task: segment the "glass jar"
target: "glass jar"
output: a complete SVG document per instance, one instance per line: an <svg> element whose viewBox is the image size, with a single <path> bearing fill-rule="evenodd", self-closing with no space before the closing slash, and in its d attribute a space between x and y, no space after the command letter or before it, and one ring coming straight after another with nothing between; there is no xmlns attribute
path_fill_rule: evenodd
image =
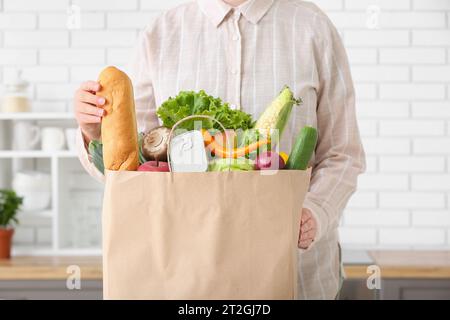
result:
<svg viewBox="0 0 450 320"><path fill-rule="evenodd" d="M22 71L18 70L14 78L10 81L5 84L5 91L2 98L1 104L1 108L3 112L29 112L31 108L30 98L28 93L29 83L21 77L21 72Z"/></svg>

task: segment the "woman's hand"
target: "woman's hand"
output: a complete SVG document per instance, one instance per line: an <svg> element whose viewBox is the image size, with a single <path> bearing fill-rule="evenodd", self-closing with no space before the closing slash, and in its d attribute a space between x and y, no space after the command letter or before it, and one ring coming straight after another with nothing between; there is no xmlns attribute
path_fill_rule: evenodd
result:
<svg viewBox="0 0 450 320"><path fill-rule="evenodd" d="M314 240L317 230L317 225L314 217L309 209L303 208L302 211L300 225L300 234L298 244L299 249L307 249L311 244Z"/></svg>
<svg viewBox="0 0 450 320"><path fill-rule="evenodd" d="M95 95L101 88L100 84L94 81L86 81L81 84L79 89L75 92L74 101L74 109L75 117L81 129L85 139L85 142L88 143L92 140L97 140L100 138L101 118L104 113L104 109L100 108L105 104L105 99Z"/></svg>

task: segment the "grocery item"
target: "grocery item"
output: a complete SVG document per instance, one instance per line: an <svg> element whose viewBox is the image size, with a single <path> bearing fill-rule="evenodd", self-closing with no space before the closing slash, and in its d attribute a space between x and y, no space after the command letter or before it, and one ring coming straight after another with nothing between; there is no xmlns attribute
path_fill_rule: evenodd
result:
<svg viewBox="0 0 450 320"><path fill-rule="evenodd" d="M273 151L265 151L258 155L255 162L255 168L258 170L274 170L283 169L285 166L285 162L283 158L277 153Z"/></svg>
<svg viewBox="0 0 450 320"><path fill-rule="evenodd" d="M168 163L163 161L149 161L144 163L139 166L137 171L142 171L161 172L167 172L171 171L169 169Z"/></svg>
<svg viewBox="0 0 450 320"><path fill-rule="evenodd" d="M137 169L139 164L139 153L137 129L135 111L133 90L131 81L125 73L114 67L111 66L104 69L101 73L98 80L101 86L101 90L96 94L103 97L106 101L104 106L105 114L103 117L101 127L103 150L104 165L106 169L113 170L126 170L133 171Z"/></svg>
<svg viewBox="0 0 450 320"><path fill-rule="evenodd" d="M104 169L115 170L163 171L167 160L167 170L175 172L197 172L230 170L305 169L313 151L317 138L310 132L315 128L305 128L299 136L289 158L286 153L274 153L273 132L279 131L277 136L281 135L288 121L293 106L302 102L294 99L292 91L287 87L273 100L255 124L250 115L238 110L233 110L219 99L208 95L202 90L198 92L182 91L176 97L167 99L158 109L157 113L164 124L138 136L136 130L133 94L130 80L124 73L113 67L108 67L101 74L99 78L102 89L98 94L105 97L106 103L105 107L106 113L102 122L102 142L91 141L89 148L94 165L103 173ZM171 143L169 136L175 125L180 130L190 130L172 138ZM225 132L231 144L226 145L222 132ZM213 159L208 166L207 150ZM196 130L198 125L201 125L200 130Z"/></svg>
<svg viewBox="0 0 450 320"><path fill-rule="evenodd" d="M280 152L279 154L283 159L286 164L288 160L288 154L284 152Z"/></svg>
<svg viewBox="0 0 450 320"><path fill-rule="evenodd" d="M91 140L88 147L88 150L91 157L91 160L95 167L103 174L104 174L104 170L103 151L103 144L99 141L95 140ZM142 163L148 162L147 161L143 155L140 147L139 154L139 164L144 164ZM139 140L142 140L142 135L139 135Z"/></svg>
<svg viewBox="0 0 450 320"><path fill-rule="evenodd" d="M203 137L201 132L197 130L193 130L178 135L172 138L170 142L169 157L168 161L170 164L171 171L176 172L206 172L208 167L208 162L204 145Z"/></svg>
<svg viewBox="0 0 450 320"><path fill-rule="evenodd" d="M295 170L306 170L310 159L315 149L316 144L318 136L316 128L305 126L301 130L296 139L295 144L293 148L290 153L288 161L286 165L286 169Z"/></svg>
<svg viewBox="0 0 450 320"><path fill-rule="evenodd" d="M91 160L95 167L103 174L104 174L104 169L105 169L104 165L103 156L103 146L101 142L96 140L91 140L88 147L89 153L91 156Z"/></svg>
<svg viewBox="0 0 450 320"><path fill-rule="evenodd" d="M144 156L147 160L151 160L166 161L167 159L167 144L170 132L170 129L161 126L153 129L148 132L144 134L141 146L142 146L142 151Z"/></svg>
<svg viewBox="0 0 450 320"><path fill-rule="evenodd" d="M246 156L253 152L258 150L269 143L269 140L265 139L257 141L242 147L236 148L229 150L221 144L218 143L214 137L212 137L208 130L202 130L205 145L211 152L211 154L221 158L237 158Z"/></svg>
<svg viewBox="0 0 450 320"><path fill-rule="evenodd" d="M280 138L288 121L293 106L301 103L301 100L298 100L293 97L293 94L289 87L285 86L278 96L274 99L259 118L256 123L255 128L267 134L274 130L278 130L278 134Z"/></svg>
<svg viewBox="0 0 450 320"><path fill-rule="evenodd" d="M268 140L260 140L244 147L239 148L235 148L231 150L227 150L227 149L221 146L220 146L214 141L209 144L208 147L215 156L222 158L236 158L243 157L255 151L256 151L263 146L268 144Z"/></svg>
<svg viewBox="0 0 450 320"><path fill-rule="evenodd" d="M228 103L223 103L220 98L215 98L206 94L202 89L198 92L190 91L182 91L174 98L171 97L167 100L158 108L157 113L165 127L171 128L174 124L190 115L207 115L212 117L218 121L227 129L240 129L244 130L253 127L254 125L251 115L239 110L234 110L230 108ZM183 128L189 130L194 130L194 122L200 122L203 128L209 128L213 127L219 129L219 125L209 120L193 119L180 124L179 128Z"/></svg>
<svg viewBox="0 0 450 320"><path fill-rule="evenodd" d="M144 133L140 133L138 136L138 140L139 154L139 164L142 164L146 162L148 160L144 157L143 152L143 148L142 148L144 136L145 135Z"/></svg>
<svg viewBox="0 0 450 320"><path fill-rule="evenodd" d="M251 171L255 169L255 165L254 161L251 160L246 158L240 158L234 159L228 158L224 158L222 159L216 159L210 162L210 163L208 167L208 171Z"/></svg>

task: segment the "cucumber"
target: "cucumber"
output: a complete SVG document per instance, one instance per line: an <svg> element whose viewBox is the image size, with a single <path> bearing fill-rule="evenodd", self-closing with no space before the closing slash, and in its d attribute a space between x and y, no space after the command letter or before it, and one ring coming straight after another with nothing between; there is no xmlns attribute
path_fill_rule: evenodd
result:
<svg viewBox="0 0 450 320"><path fill-rule="evenodd" d="M286 165L286 169L293 170L306 170L309 162L313 153L315 149L316 144L318 135L316 129L312 127L304 126L298 135L293 148L290 154Z"/></svg>

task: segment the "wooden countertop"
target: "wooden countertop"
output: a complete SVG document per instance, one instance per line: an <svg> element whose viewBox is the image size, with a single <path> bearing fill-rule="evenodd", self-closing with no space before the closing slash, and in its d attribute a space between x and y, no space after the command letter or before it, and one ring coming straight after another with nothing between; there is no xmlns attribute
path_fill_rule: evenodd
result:
<svg viewBox="0 0 450 320"><path fill-rule="evenodd" d="M371 258L372 262L365 261L360 263L353 261L344 265L345 272L348 279L364 279L368 277L367 270L367 266L371 264L378 265L381 270L381 278L445 279L450 279L450 251L369 251L367 255ZM69 274L67 268L72 265L76 265L80 267L82 279L93 280L102 280L102 262L101 257L49 257L27 256L14 257L10 260L0 260L0 280L65 280Z"/></svg>
<svg viewBox="0 0 450 320"><path fill-rule="evenodd" d="M450 279L450 251L392 251L387 250L383 251L369 251L368 254L372 261L371 263L359 264L349 264L345 265L345 271L348 278L368 278L367 265L376 265L380 267L381 273L381 277L385 279L389 278L404 279L408 278L417 279Z"/></svg>
<svg viewBox="0 0 450 320"><path fill-rule="evenodd" d="M66 279L71 272L68 272L68 267L73 265L80 266L81 278L87 280L98 280L102 279L102 258L93 256L86 257L52 256L18 256L8 260L0 260L0 280L57 280Z"/></svg>

